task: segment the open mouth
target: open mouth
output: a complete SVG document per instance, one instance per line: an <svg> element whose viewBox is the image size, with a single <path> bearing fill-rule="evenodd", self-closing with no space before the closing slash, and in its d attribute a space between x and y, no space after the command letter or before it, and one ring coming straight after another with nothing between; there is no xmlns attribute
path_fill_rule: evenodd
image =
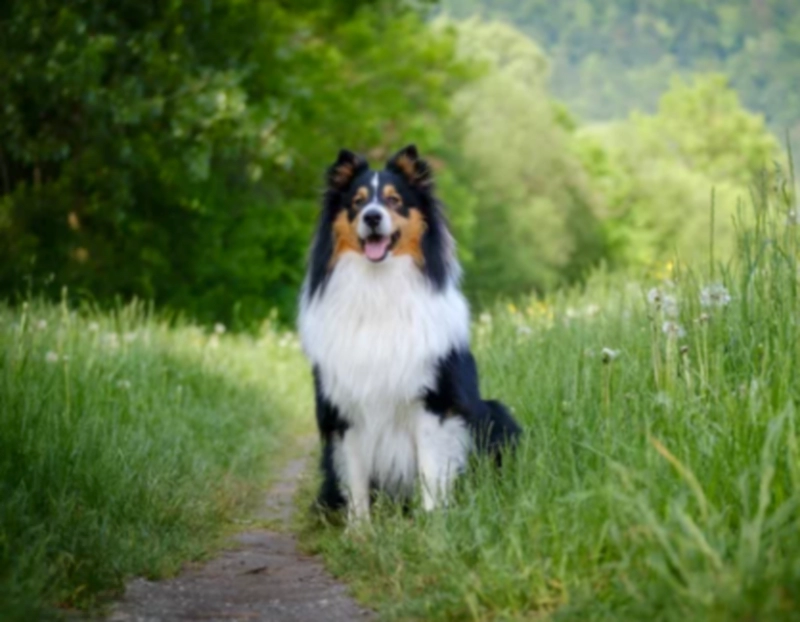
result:
<svg viewBox="0 0 800 622"><path fill-rule="evenodd" d="M399 238L399 232L396 232L390 236L373 234L362 240L362 244L365 256L372 262L379 262L385 259L396 243Z"/></svg>

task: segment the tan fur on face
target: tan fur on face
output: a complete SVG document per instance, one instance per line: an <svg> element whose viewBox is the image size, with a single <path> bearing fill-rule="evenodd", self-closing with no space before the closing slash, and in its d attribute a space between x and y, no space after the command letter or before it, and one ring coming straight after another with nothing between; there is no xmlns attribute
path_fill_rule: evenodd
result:
<svg viewBox="0 0 800 622"><path fill-rule="evenodd" d="M341 255L349 251L361 252L361 245L357 233L357 220L350 221L346 212L343 211L338 215L333 224L334 246L334 250L330 262L330 266L333 266L338 260Z"/></svg>
<svg viewBox="0 0 800 622"><path fill-rule="evenodd" d="M421 245L421 241L427 227L420 211L415 208L410 208L408 217L404 217L396 212L391 212L391 216L393 224L393 230L400 232L400 236L393 250L393 256L410 255L416 263L421 267L424 263L424 257Z"/></svg>
<svg viewBox="0 0 800 622"><path fill-rule="evenodd" d="M392 251L393 256L410 255L418 266L424 265L424 257L421 245L421 241L427 227L420 211L415 208L410 208L408 218L395 211L391 211L392 227L393 233L399 232L399 238ZM332 267L345 252L362 252L362 246L357 233L357 219L350 221L346 212L342 211L333 222L334 248L329 265Z"/></svg>
<svg viewBox="0 0 800 622"><path fill-rule="evenodd" d="M397 203L395 208L402 206L403 203L401 195L399 194L394 185L390 184L385 184L383 191L383 199L384 203L388 206L391 198L397 199Z"/></svg>
<svg viewBox="0 0 800 622"><path fill-rule="evenodd" d="M360 186L356 192L353 198L352 204L355 209L360 199L364 204L369 198L369 190L364 186Z"/></svg>

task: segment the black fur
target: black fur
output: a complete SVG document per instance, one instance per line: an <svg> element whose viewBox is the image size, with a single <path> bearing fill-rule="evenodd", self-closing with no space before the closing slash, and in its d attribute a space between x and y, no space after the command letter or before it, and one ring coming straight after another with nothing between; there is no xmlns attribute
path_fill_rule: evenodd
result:
<svg viewBox="0 0 800 622"><path fill-rule="evenodd" d="M521 433L520 427L502 402L481 399L476 363L469 349L465 347L453 350L438 362L435 386L419 397L424 401L426 409L442 417L459 416L465 419L479 452L488 455L500 466L505 448L515 446ZM432 173L430 165L419 157L415 146L410 145L401 150L386 163L384 173L402 196L404 205L419 208L426 223L426 230L421 242L424 264L422 270L434 288L440 291L458 278L453 246L441 206L434 195ZM329 277L334 246L333 225L342 210L347 210L352 220L352 196L357 186L372 172L363 158L343 149L326 173L326 189L310 256L306 295L310 299L322 292ZM322 390L319 370L314 368L317 421L322 443L321 467L323 478L316 506L336 511L346 505L346 500L338 482L333 463L334 442L342 439L349 426L338 410L325 396Z"/></svg>
<svg viewBox="0 0 800 622"><path fill-rule="evenodd" d="M484 401L480 395L477 367L473 356L468 349L452 350L449 355L439 362L436 386L425 395L425 404L427 409L442 416L461 415L467 423L479 452L487 454L500 466L504 447L514 447L521 433L521 429L502 402L492 400Z"/></svg>
<svg viewBox="0 0 800 622"><path fill-rule="evenodd" d="M332 227L335 219L343 207L343 197L351 186L353 181L369 169L367 162L364 158L347 150L342 149L339 153L336 161L327 169L325 177L326 187L323 197L323 204L319 217L309 259L308 281L309 297L313 297L326 281L330 270L330 261L334 248L334 244Z"/></svg>
<svg viewBox="0 0 800 622"><path fill-rule="evenodd" d="M335 438L341 439L348 428L348 424L340 415L337 407L330 403L324 395L321 386L318 368L313 369L317 421L322 445L322 452L320 466L323 475L323 479L316 503L321 508L329 510L338 510L345 506L346 500L339 486L333 463L333 442Z"/></svg>
<svg viewBox="0 0 800 622"><path fill-rule="evenodd" d="M443 211L433 192L432 172L428 163L419 157L415 145L410 145L400 151L386 163L384 171L390 175L408 204L407 197L411 198L410 203L419 208L428 227L421 243L424 260L423 272L437 290L443 289L452 275L454 263L451 259L452 248ZM341 211L349 209L348 197L352 196L352 189L364 176L373 172L363 158L347 150L341 150L336 161L328 169L325 176L326 188L309 259L308 282L308 297L312 298L323 289L330 273L334 242L332 229L334 221ZM413 163L413 173L410 178L396 163L401 156Z"/></svg>

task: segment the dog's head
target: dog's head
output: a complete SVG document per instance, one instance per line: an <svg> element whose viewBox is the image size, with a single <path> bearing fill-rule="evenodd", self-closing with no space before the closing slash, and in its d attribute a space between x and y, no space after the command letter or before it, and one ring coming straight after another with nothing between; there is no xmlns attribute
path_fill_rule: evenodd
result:
<svg viewBox="0 0 800 622"><path fill-rule="evenodd" d="M458 270L453 255L453 244L434 193L431 166L419 156L415 145L408 145L389 159L382 170L372 170L364 158L348 150L341 150L335 162L328 168L323 209L312 252L310 270L310 286L312 295L343 257L352 253L373 264L381 264L410 258L416 266L426 274L435 286L440 287Z"/></svg>
<svg viewBox="0 0 800 622"><path fill-rule="evenodd" d="M420 267L425 262L422 243L430 219L426 217L432 203L430 194L432 181L429 165L419 157L415 146L410 145L399 152L387 162L385 168L379 171L371 170L364 159L349 151L342 150L334 164L329 168L327 178L329 203L326 207L335 213L333 218L334 252L330 260L335 263L342 254L351 252L361 254L369 261L376 263L403 256L410 256Z"/></svg>

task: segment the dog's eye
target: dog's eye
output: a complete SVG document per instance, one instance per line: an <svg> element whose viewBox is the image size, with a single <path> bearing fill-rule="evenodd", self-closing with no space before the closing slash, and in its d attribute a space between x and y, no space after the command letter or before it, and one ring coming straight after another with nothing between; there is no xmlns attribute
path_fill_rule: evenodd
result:
<svg viewBox="0 0 800 622"><path fill-rule="evenodd" d="M357 209L361 208L364 204L365 203L365 199L363 196L359 196L353 199L353 207Z"/></svg>
<svg viewBox="0 0 800 622"><path fill-rule="evenodd" d="M395 209L400 207L401 202L398 196L391 195L385 199L386 205L390 208Z"/></svg>

